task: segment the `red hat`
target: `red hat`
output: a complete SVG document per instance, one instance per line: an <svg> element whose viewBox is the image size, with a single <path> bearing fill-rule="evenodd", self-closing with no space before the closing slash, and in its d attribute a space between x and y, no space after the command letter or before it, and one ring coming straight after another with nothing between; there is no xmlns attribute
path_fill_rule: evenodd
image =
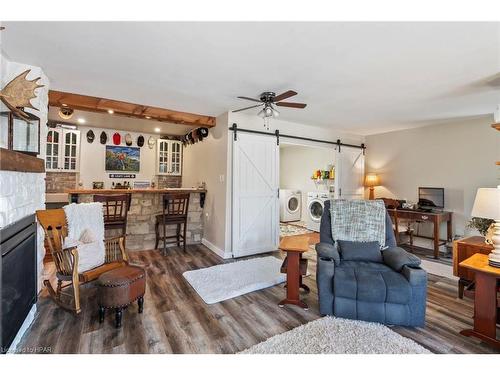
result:
<svg viewBox="0 0 500 375"><path fill-rule="evenodd" d="M119 133L114 133L112 139L113 137L113 141L114 145L120 145L121 143L121 137Z"/></svg>

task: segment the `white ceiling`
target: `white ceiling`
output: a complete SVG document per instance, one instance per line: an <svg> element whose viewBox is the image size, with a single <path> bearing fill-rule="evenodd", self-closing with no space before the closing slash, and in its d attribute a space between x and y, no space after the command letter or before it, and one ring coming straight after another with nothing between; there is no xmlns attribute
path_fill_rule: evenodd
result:
<svg viewBox="0 0 500 375"><path fill-rule="evenodd" d="M41 66L49 77L53 89L138 103L215 116L229 110L249 106L252 102L236 99L238 95L257 97L265 89L277 92L293 89L299 93L293 100L309 103L305 110L281 108L282 117L287 120L363 134L368 134L423 125L445 119L491 114L500 100L500 23L204 23L104 22L98 23L72 22L5 22L2 50L13 60Z"/></svg>
<svg viewBox="0 0 500 375"><path fill-rule="evenodd" d="M81 125L92 127L114 129L132 132L166 135L184 135L194 128L193 127L183 125L160 122L151 120L131 118L103 113L90 112L86 111L75 110L71 119L65 120L58 115L59 108L55 107L49 107L49 120L56 122L62 122L77 125L79 125L78 119L82 119L86 122Z"/></svg>

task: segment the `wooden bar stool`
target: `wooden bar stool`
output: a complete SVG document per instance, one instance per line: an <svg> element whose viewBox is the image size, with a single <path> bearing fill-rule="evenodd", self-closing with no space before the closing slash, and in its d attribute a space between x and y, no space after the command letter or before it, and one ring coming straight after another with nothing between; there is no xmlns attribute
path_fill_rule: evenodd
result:
<svg viewBox="0 0 500 375"><path fill-rule="evenodd" d="M100 202L103 204L104 222L105 230L117 229L121 229L125 241L128 211L130 204L130 194L122 194L120 195L94 195L93 198L94 202Z"/></svg>
<svg viewBox="0 0 500 375"><path fill-rule="evenodd" d="M156 240L155 248L158 248L160 237L160 232L159 230L160 224L163 228L163 235L161 239L163 242L163 255L166 255L166 245L176 243L178 247L182 241L183 245L183 250L186 251L186 232L189 201L190 193L171 193L162 195L163 205L163 213L156 216L156 222L155 226ZM176 225L176 234L171 236L167 236L166 227L168 225ZM183 232L181 235L181 226L183 223ZM176 239L172 241L167 242L168 239Z"/></svg>

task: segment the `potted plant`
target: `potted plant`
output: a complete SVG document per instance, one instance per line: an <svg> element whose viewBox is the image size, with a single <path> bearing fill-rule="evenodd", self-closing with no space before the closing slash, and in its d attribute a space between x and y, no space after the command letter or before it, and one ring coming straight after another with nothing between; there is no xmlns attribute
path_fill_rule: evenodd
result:
<svg viewBox="0 0 500 375"><path fill-rule="evenodd" d="M468 222L467 227L469 228L476 229L481 235L485 237L485 242L489 244L492 244L493 229L494 220L490 219L476 217L472 217L470 221Z"/></svg>

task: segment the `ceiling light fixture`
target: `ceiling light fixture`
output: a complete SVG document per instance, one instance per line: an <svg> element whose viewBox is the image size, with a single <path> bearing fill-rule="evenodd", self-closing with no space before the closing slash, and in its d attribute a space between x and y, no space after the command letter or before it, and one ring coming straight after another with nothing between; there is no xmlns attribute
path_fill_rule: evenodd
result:
<svg viewBox="0 0 500 375"><path fill-rule="evenodd" d="M151 117L149 116L145 116L146 119L151 119Z"/></svg>
<svg viewBox="0 0 500 375"><path fill-rule="evenodd" d="M270 104L266 103L264 107L257 115L263 118L274 117L278 117L280 113Z"/></svg>
<svg viewBox="0 0 500 375"><path fill-rule="evenodd" d="M114 110L110 109L109 109L106 111L110 114L114 114Z"/></svg>
<svg viewBox="0 0 500 375"><path fill-rule="evenodd" d="M86 120L83 118L78 118L77 121L79 124L85 124Z"/></svg>
<svg viewBox="0 0 500 375"><path fill-rule="evenodd" d="M63 102L62 107L67 107L68 105L64 103Z"/></svg>
<svg viewBox="0 0 500 375"><path fill-rule="evenodd" d="M158 128L153 129L156 130L154 131L158 133L162 130L161 129L157 127Z"/></svg>

